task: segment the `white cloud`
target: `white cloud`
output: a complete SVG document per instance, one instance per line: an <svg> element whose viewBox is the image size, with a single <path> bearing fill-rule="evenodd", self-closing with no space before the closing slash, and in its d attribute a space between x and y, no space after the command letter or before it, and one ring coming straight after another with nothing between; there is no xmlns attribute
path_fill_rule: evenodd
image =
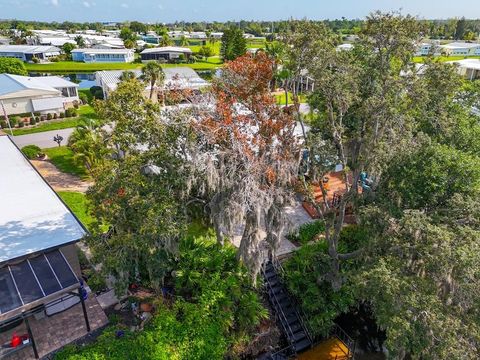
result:
<svg viewBox="0 0 480 360"><path fill-rule="evenodd" d="M124 3L122 3L121 6L123 8L128 8L129 7L128 4Z"/></svg>
<svg viewBox="0 0 480 360"><path fill-rule="evenodd" d="M84 0L83 5L84 7L89 8L90 8L91 4L89 2L85 1Z"/></svg>
<svg viewBox="0 0 480 360"><path fill-rule="evenodd" d="M57 0L50 0L51 4L54 6L58 6L59 5L59 1Z"/></svg>

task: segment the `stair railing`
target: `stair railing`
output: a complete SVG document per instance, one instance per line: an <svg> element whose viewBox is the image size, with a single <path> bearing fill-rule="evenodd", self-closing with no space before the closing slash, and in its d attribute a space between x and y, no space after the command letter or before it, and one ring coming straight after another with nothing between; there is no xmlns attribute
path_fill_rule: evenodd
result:
<svg viewBox="0 0 480 360"><path fill-rule="evenodd" d="M349 352L348 357L349 359L353 359L354 357L355 352L356 348L356 341L347 334L339 325L335 324L331 332L331 335L335 336L347 346Z"/></svg>
<svg viewBox="0 0 480 360"><path fill-rule="evenodd" d="M282 325L289 341L293 338L293 331L290 326L288 322L288 320L278 299L276 295L273 291L273 287L272 287L269 279L267 279L265 270L263 268L264 274L264 278L270 291L270 297L273 301L276 312L277 317L279 317L280 322ZM284 321L281 320L283 319Z"/></svg>
<svg viewBox="0 0 480 360"><path fill-rule="evenodd" d="M291 301L292 301L294 305L294 309L305 333L312 344L314 343L314 338L313 338L311 329L307 322L305 320L307 317L302 308L296 297L292 296L289 293L289 297ZM282 265L279 260L275 257L272 261L272 263L274 267L277 271L277 273L281 273L283 275L286 273Z"/></svg>
<svg viewBox="0 0 480 360"><path fill-rule="evenodd" d="M292 344L288 346L275 352L270 355L270 359L275 360L276 360L276 357L281 356L282 356L288 359L289 358L293 355L297 354L296 353Z"/></svg>

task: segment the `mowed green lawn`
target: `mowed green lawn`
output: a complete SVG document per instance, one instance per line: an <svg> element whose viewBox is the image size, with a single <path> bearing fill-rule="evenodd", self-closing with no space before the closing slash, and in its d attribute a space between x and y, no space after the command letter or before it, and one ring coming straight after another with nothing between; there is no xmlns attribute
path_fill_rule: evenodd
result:
<svg viewBox="0 0 480 360"><path fill-rule="evenodd" d="M98 117L93 108L89 105L84 105L79 107L78 112L79 117L54 120L49 120L42 122L31 128L21 128L13 129L14 136L24 135L43 132L48 131L57 130L75 127L80 124L83 119L97 119Z"/></svg>
<svg viewBox="0 0 480 360"><path fill-rule="evenodd" d="M88 209L88 200L85 194L77 192L59 191L58 194L67 205L82 223L88 230L91 230L91 226L94 222L94 218L89 214Z"/></svg>
<svg viewBox="0 0 480 360"><path fill-rule="evenodd" d="M68 61L64 61L62 62L58 62L43 64L33 64L27 63L25 64L28 72L57 73L68 73L91 72L106 70L126 70L141 69L143 65L142 63L88 63ZM161 64L165 67L189 67L195 70L200 70L213 69L218 67L222 64L219 58L211 58L205 61L201 61L190 64Z"/></svg>
<svg viewBox="0 0 480 360"><path fill-rule="evenodd" d="M480 56L471 56L467 57L461 56L437 56L439 57L434 57L434 60L441 62L455 61L467 59L480 59ZM424 63L426 58L427 57L414 57L413 60L414 63Z"/></svg>
<svg viewBox="0 0 480 360"><path fill-rule="evenodd" d="M89 178L88 174L85 168L75 162L73 157L74 153L66 146L57 147L42 149L42 152L46 154L51 162L57 167L59 171L69 174L77 176L85 180Z"/></svg>
<svg viewBox="0 0 480 360"><path fill-rule="evenodd" d="M274 95L277 105L286 105L286 98L285 93L281 93L283 94L278 94ZM307 101L306 95L304 94L299 94L299 99L300 103L306 103ZM288 94L288 103L289 105L293 105L293 95L290 91Z"/></svg>

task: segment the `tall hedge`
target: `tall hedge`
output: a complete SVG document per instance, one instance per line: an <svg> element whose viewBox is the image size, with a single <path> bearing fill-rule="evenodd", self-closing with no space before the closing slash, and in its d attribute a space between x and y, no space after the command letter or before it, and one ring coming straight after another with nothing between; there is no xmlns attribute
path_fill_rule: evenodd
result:
<svg viewBox="0 0 480 360"><path fill-rule="evenodd" d="M0 58L0 73L5 73L19 75L27 76L28 74L25 65L21 60L14 58Z"/></svg>

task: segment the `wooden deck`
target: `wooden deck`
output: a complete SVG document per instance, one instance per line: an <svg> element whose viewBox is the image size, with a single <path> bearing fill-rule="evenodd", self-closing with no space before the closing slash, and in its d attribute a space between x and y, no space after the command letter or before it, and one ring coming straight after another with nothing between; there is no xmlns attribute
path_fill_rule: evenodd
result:
<svg viewBox="0 0 480 360"><path fill-rule="evenodd" d="M321 343L307 352L301 354L296 358L299 360L347 360L349 357L349 351L345 344L339 340L335 336Z"/></svg>
<svg viewBox="0 0 480 360"><path fill-rule="evenodd" d="M344 176L343 172L331 172L326 175L329 180L324 186L327 193L327 201L331 206L334 200L342 196L346 191L345 185ZM309 215L314 219L318 219L320 216L314 206L308 201L304 201L302 205ZM317 204L323 203L323 195L320 186L317 184L313 184L313 195ZM361 194L361 187L359 187L359 191ZM350 183L352 180L350 177L349 179Z"/></svg>

